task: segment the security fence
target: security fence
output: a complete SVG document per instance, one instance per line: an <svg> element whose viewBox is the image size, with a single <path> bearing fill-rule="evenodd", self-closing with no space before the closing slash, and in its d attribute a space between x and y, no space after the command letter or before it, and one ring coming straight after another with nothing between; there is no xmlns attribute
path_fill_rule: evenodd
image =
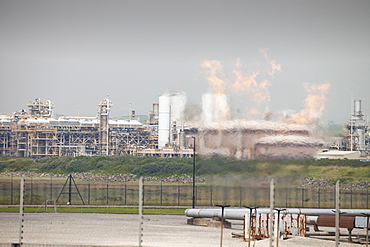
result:
<svg viewBox="0 0 370 247"><path fill-rule="evenodd" d="M138 205L139 186L137 181L99 181L81 180L69 181L63 178L31 178L25 178L25 188L24 205L41 205L48 200L57 200L57 204L61 205L69 203L75 205L113 205L120 206L124 205L133 206ZM252 206L269 207L269 188L265 185L235 185L208 183L196 183L196 206L212 206L227 203L234 207ZM335 208L335 188L319 187L314 189L294 186L280 186L276 183L275 192L275 207ZM144 182L144 206L179 206L188 207L192 205L192 183L178 183L162 181L163 182ZM369 193L368 188L347 187L340 190L340 204L342 208L369 208ZM0 178L0 205L15 205L19 204L20 179L14 177Z"/></svg>

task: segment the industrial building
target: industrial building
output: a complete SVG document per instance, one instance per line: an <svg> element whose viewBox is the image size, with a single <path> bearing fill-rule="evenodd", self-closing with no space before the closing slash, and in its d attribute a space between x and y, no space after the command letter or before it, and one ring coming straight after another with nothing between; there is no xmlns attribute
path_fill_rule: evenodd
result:
<svg viewBox="0 0 370 247"><path fill-rule="evenodd" d="M368 133L368 123L365 119L361 107L361 100L354 100L354 106L352 114L350 118L349 123L347 126L347 137L345 143L346 143L345 147L346 151L360 151L361 156L368 156L370 153L369 145L370 143L370 133Z"/></svg>
<svg viewBox="0 0 370 247"><path fill-rule="evenodd" d="M124 155L171 157L193 157L196 149L196 155L219 155L244 159L273 158L312 158L324 145L323 141L312 136L311 126L274 121L234 119L227 112L227 100L225 95L216 95L208 94L202 98L202 112L196 117L191 118L186 110L186 94L176 93L164 94L159 97L159 103L154 103L145 124L135 120L134 113L127 119L115 119L108 117L113 103L107 98L98 103L97 117L82 117L54 116L53 112L55 105L49 100L42 102L39 98L27 104L29 112L22 110L11 115L0 115L0 156L6 156L38 158L48 156L65 156ZM347 128L348 134L339 150L344 151L359 151L362 157L369 155L369 140L368 125L361 110L361 101L355 100L354 110Z"/></svg>
<svg viewBox="0 0 370 247"><path fill-rule="evenodd" d="M312 158L323 145L322 140L312 137L312 131L311 126L273 121L257 120L233 119L226 94L217 94L207 93L202 96L202 110L198 115L194 117L195 113L186 111L186 95L182 93L172 93L163 95L159 97L159 113L158 148L170 150L183 150L189 148L196 148L197 155L218 155L243 159L274 158Z"/></svg>
<svg viewBox="0 0 370 247"><path fill-rule="evenodd" d="M195 124L184 132L185 136L195 136L197 149L199 153L210 155L219 155L244 159L275 158L306 158L311 157L324 145L321 140L311 137L311 131L309 127L303 125L289 124L278 122L266 121L262 120L258 121L253 121L240 120L236 121L227 121L217 124L199 127ZM191 145L191 140L187 140L186 146Z"/></svg>
<svg viewBox="0 0 370 247"><path fill-rule="evenodd" d="M364 114L362 110L362 105L361 100L355 99L353 106L353 110L349 119L349 121L345 126L344 137L335 143L334 143L322 152L317 154L317 158L322 159L348 159L365 160L369 160L370 152L370 143L369 122L365 118Z"/></svg>
<svg viewBox="0 0 370 247"><path fill-rule="evenodd" d="M13 114L12 116L0 115L0 156L30 157L35 158L48 156L113 155L134 154L136 150L145 148L152 149L156 147L157 143L153 129L145 126L137 120L132 120L110 119L109 114L112 103L109 99L105 99L98 104L98 113L96 117L56 117L52 115L54 105L51 101L41 102L40 98L28 103L29 111L22 110Z"/></svg>

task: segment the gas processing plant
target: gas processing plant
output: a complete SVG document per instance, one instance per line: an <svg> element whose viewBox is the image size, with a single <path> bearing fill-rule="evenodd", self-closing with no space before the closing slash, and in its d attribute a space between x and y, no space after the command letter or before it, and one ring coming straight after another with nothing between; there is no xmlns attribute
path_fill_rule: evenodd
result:
<svg viewBox="0 0 370 247"><path fill-rule="evenodd" d="M302 123L298 121L282 121L234 119L231 115L226 96L222 94L203 94L201 109L194 113L194 109L189 110L185 94L180 92L160 95L158 103L154 103L145 123L138 121L133 115L125 119L110 119L109 114L113 103L107 98L98 103L97 117L78 117L54 116L53 112L55 105L49 100L42 102L39 98L28 103L28 111L22 110L11 115L0 115L0 156L28 157L35 158L50 156L66 156L123 155L173 157L193 157L193 155L219 155L244 159L271 158L308 158L315 157L316 153L324 147L324 143L322 139L314 137L312 125ZM361 110L361 101L357 99L354 103L354 110L346 129L348 133L337 148L342 151L358 151L362 157L367 157L369 153L369 140L368 125Z"/></svg>

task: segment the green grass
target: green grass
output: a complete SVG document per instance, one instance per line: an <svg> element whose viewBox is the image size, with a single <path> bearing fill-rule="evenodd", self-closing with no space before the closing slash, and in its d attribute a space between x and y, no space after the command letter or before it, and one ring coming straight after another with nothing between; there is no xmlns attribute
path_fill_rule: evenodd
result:
<svg viewBox="0 0 370 247"><path fill-rule="evenodd" d="M293 176L323 178L334 180L340 179L344 182L349 182L368 181L370 174L370 161L366 162L354 160L335 160L323 159L319 160L311 159L298 160L290 159L241 160L232 158L213 156L215 157L197 157L196 163L197 171L197 176L210 177L215 176L240 175L246 178L266 176L288 177ZM126 155L122 156L66 157L47 157L38 159L7 157L0 157L0 172L10 171L14 172L21 171L26 171L40 173L50 173L69 174L75 172L88 172L101 175L108 174L135 174L141 176L155 176L159 177L186 174L191 175L192 171L192 159L174 158L167 159L151 157L137 157ZM33 179L41 179L47 182L51 179L46 177ZM62 181L66 178L53 178L53 180L58 180ZM8 177L2 177L1 179L11 179Z"/></svg>
<svg viewBox="0 0 370 247"><path fill-rule="evenodd" d="M66 208L57 208L57 213L99 213L122 214L138 214L138 208L116 208L112 207L86 208L70 208L64 207ZM161 209L154 208L152 209L143 209L143 214L169 215L184 215L185 208L183 209L169 209L165 208ZM41 208L38 210L38 207L28 207L24 208L24 213L35 213L36 211L41 212L45 212L43 208ZM11 207L7 208L3 207L5 208L0 208L0 212L19 212L19 207ZM50 212L54 209L51 208L47 208Z"/></svg>

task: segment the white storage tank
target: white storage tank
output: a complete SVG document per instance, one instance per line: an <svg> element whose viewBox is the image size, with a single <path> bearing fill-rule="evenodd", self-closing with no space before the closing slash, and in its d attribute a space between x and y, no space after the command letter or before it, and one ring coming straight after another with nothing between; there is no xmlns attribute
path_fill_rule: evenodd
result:
<svg viewBox="0 0 370 247"><path fill-rule="evenodd" d="M166 94L159 96L159 111L158 116L159 114L158 131L158 144L159 148L164 147L166 144L170 142L170 95Z"/></svg>
<svg viewBox="0 0 370 247"><path fill-rule="evenodd" d="M173 137L173 130L177 136L177 128L182 126L184 121L184 112L187 99L185 93L181 92L174 92L169 94L164 94L159 97L159 108L158 131L158 147L161 148L168 144L172 144L176 141Z"/></svg>

